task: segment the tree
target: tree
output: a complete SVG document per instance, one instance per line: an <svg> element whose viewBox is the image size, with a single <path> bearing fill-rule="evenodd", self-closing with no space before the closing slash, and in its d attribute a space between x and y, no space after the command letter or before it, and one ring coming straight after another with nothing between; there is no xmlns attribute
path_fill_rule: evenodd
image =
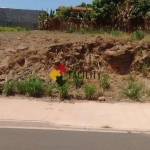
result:
<svg viewBox="0 0 150 150"><path fill-rule="evenodd" d="M62 21L72 16L72 7L66 7L68 8L63 8L59 11L56 13L56 18L57 18Z"/></svg>
<svg viewBox="0 0 150 150"><path fill-rule="evenodd" d="M56 17L55 16L55 11L51 9L49 17L50 16L52 18Z"/></svg>
<svg viewBox="0 0 150 150"><path fill-rule="evenodd" d="M77 7L83 7L92 8L92 4L87 4L83 2L81 4L76 6Z"/></svg>
<svg viewBox="0 0 150 150"><path fill-rule="evenodd" d="M112 1L114 0L93 0L92 3L93 9L93 13L96 21L105 20L109 20L111 17L112 11L116 10L115 9L115 4L116 6L115 2Z"/></svg>

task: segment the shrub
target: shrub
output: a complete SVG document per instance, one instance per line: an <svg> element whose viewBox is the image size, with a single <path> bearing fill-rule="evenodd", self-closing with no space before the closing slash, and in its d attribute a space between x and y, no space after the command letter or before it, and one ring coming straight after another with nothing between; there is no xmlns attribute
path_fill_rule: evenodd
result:
<svg viewBox="0 0 150 150"><path fill-rule="evenodd" d="M15 28L18 30L16 31L21 31L23 29L20 27Z"/></svg>
<svg viewBox="0 0 150 150"><path fill-rule="evenodd" d="M123 32L119 30L113 30L109 33L113 36L119 36L123 34Z"/></svg>
<svg viewBox="0 0 150 150"><path fill-rule="evenodd" d="M59 96L60 94L60 99L63 99L68 98L69 94L69 89L70 87L68 83L67 82L62 86L58 86Z"/></svg>
<svg viewBox="0 0 150 150"><path fill-rule="evenodd" d="M48 96L52 96L52 92L54 88L54 86L52 85L46 85L45 90L45 91Z"/></svg>
<svg viewBox="0 0 150 150"><path fill-rule="evenodd" d="M87 30L83 28L80 29L75 32L77 32L83 34L87 33Z"/></svg>
<svg viewBox="0 0 150 150"><path fill-rule="evenodd" d="M84 88L85 97L88 99L94 99L95 98L96 90L96 86L93 84L89 85L85 85Z"/></svg>
<svg viewBox="0 0 150 150"><path fill-rule="evenodd" d="M83 78L80 78L76 75L73 76L73 81L76 88L80 88L83 84L84 83Z"/></svg>
<svg viewBox="0 0 150 150"><path fill-rule="evenodd" d="M104 90L110 88L109 78L108 75L104 75L104 77L103 75L100 81L100 88L101 86Z"/></svg>
<svg viewBox="0 0 150 150"><path fill-rule="evenodd" d="M136 83L136 82L131 80L131 81L128 82L127 86L124 87L122 91L123 93L124 94L128 97L132 99L139 100L140 96L140 94L142 87Z"/></svg>
<svg viewBox="0 0 150 150"><path fill-rule="evenodd" d="M135 31L135 32L131 34L131 39L134 40L140 40L144 38L146 34L146 32L142 30L139 30Z"/></svg>
<svg viewBox="0 0 150 150"><path fill-rule="evenodd" d="M19 86L17 87L21 89L18 89L21 93L26 93L28 96L39 97L43 94L44 90L44 88L43 84L44 84L43 80L40 79L40 78L33 76L29 76L27 80L21 83L21 82L17 85Z"/></svg>
<svg viewBox="0 0 150 150"><path fill-rule="evenodd" d="M142 72L144 76L147 76L148 74L148 65L146 64L145 63L142 67Z"/></svg>
<svg viewBox="0 0 150 150"><path fill-rule="evenodd" d="M103 29L99 29L101 30L97 30L96 33L100 34L104 34L105 32L105 30Z"/></svg>
<svg viewBox="0 0 150 150"><path fill-rule="evenodd" d="M24 31L29 31L29 29L30 28L26 27L25 26Z"/></svg>
<svg viewBox="0 0 150 150"><path fill-rule="evenodd" d="M74 31L74 29L72 28L67 28L66 31L68 33L73 33Z"/></svg>
<svg viewBox="0 0 150 150"><path fill-rule="evenodd" d="M19 94L26 94L26 82L24 81L19 81L17 84L17 90Z"/></svg>
<svg viewBox="0 0 150 150"><path fill-rule="evenodd" d="M16 91L15 90L15 81L11 80L9 81L4 85L3 92L5 94L8 96L10 95L14 95Z"/></svg>

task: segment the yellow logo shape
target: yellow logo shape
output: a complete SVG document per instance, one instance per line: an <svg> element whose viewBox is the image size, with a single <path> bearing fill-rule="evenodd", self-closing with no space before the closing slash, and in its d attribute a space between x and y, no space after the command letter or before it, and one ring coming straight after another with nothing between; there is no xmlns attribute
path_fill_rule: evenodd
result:
<svg viewBox="0 0 150 150"><path fill-rule="evenodd" d="M55 77L59 76L57 77L61 76L60 71L61 70L53 70L49 75L52 79L56 81L57 78Z"/></svg>

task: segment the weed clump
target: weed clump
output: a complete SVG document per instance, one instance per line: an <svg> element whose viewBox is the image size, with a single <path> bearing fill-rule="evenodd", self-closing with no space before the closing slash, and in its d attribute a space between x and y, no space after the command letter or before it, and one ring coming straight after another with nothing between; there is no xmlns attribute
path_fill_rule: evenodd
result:
<svg viewBox="0 0 150 150"><path fill-rule="evenodd" d="M131 34L131 39L134 40L140 40L144 38L146 34L146 32L142 30L138 30L134 32Z"/></svg>
<svg viewBox="0 0 150 150"><path fill-rule="evenodd" d="M14 95L16 91L15 88L15 83L16 85L15 81L11 80L9 81L4 85L3 90L2 92L8 96L13 95Z"/></svg>
<svg viewBox="0 0 150 150"><path fill-rule="evenodd" d="M73 77L73 82L76 88L79 88L84 84L83 77L80 78L79 76L75 75Z"/></svg>
<svg viewBox="0 0 150 150"><path fill-rule="evenodd" d="M104 75L104 77L103 75L100 81L100 87L104 89L103 90L111 88L110 87L109 79L108 75Z"/></svg>
<svg viewBox="0 0 150 150"><path fill-rule="evenodd" d="M60 99L64 99L68 98L69 94L69 89L70 87L68 83L67 82L61 86L58 86L58 90L60 98Z"/></svg>
<svg viewBox="0 0 150 150"><path fill-rule="evenodd" d="M122 31L118 30L113 30L109 33L113 36L120 36L124 33Z"/></svg>
<svg viewBox="0 0 150 150"><path fill-rule="evenodd" d="M84 88L85 98L88 99L94 99L95 98L96 90L96 86L93 84L89 85L85 85Z"/></svg>
<svg viewBox="0 0 150 150"><path fill-rule="evenodd" d="M142 67L142 70L143 76L147 76L148 75L149 67L148 69L148 64L144 64Z"/></svg>
<svg viewBox="0 0 150 150"><path fill-rule="evenodd" d="M18 82L17 88L20 94L25 94L29 96L35 97L39 97L42 96L42 95L44 91L44 81L39 78L39 77L34 76L30 76L24 81L22 81Z"/></svg>
<svg viewBox="0 0 150 150"><path fill-rule="evenodd" d="M135 80L132 75L130 75L129 80L125 86L123 87L122 92L123 94L131 99L135 100L139 100L141 95L140 96L142 89L142 85L141 85L135 81Z"/></svg>
<svg viewBox="0 0 150 150"><path fill-rule="evenodd" d="M52 96L52 94L54 87L53 85L46 85L45 88L46 95L51 96Z"/></svg>

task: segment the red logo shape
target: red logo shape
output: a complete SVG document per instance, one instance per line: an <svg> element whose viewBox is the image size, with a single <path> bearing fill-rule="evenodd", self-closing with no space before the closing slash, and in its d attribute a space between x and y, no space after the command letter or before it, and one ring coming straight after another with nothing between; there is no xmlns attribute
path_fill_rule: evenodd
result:
<svg viewBox="0 0 150 150"><path fill-rule="evenodd" d="M66 71L66 67L61 63L56 67L56 70L59 70L61 75L62 74L64 73L65 75Z"/></svg>

